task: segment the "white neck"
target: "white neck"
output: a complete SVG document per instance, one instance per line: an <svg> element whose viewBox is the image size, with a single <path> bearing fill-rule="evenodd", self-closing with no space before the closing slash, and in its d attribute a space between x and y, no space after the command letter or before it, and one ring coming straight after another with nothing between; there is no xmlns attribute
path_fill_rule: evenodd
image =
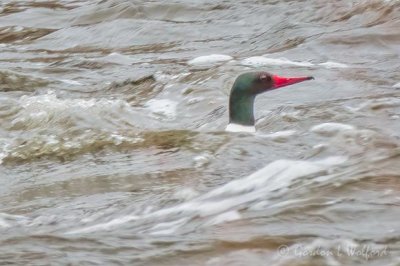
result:
<svg viewBox="0 0 400 266"><path fill-rule="evenodd" d="M229 123L226 128L225 130L229 132L242 132L255 133L256 131L255 127L253 126L246 126L238 124L233 123Z"/></svg>

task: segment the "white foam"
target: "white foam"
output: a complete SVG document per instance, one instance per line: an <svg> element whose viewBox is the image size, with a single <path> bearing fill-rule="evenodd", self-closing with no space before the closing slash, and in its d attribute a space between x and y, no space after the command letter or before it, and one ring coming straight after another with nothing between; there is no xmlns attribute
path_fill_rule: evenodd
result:
<svg viewBox="0 0 400 266"><path fill-rule="evenodd" d="M117 218L116 218L108 222L80 229L70 231L66 233L69 234L86 233L103 230L107 230L113 227L130 222L137 219L139 217L132 215L129 215Z"/></svg>
<svg viewBox="0 0 400 266"><path fill-rule="evenodd" d="M112 63L119 64L129 65L134 63L138 63L139 61L138 59L130 57L131 56L121 54L116 52L113 52L102 58L102 60L108 62Z"/></svg>
<svg viewBox="0 0 400 266"><path fill-rule="evenodd" d="M231 123L229 123L226 128L225 131L230 132L240 132L255 133L256 131L255 127L253 126L245 126L237 124Z"/></svg>
<svg viewBox="0 0 400 266"><path fill-rule="evenodd" d="M112 106L119 105L128 107L130 105L125 101L119 100L97 99L61 99L56 96L52 91L48 93L43 95L33 96L22 96L20 99L20 103L23 108L31 111L35 110L39 111L54 110L64 110L72 108L76 108L89 109L93 107L99 106L103 108L108 105Z"/></svg>
<svg viewBox="0 0 400 266"><path fill-rule="evenodd" d="M189 65L200 66L205 65L209 65L218 64L224 62L229 61L233 59L232 57L228 55L218 54L210 54L212 55L201 56L193 59L189 61L188 62Z"/></svg>
<svg viewBox="0 0 400 266"><path fill-rule="evenodd" d="M186 222L187 222L187 218L183 218L178 220L169 222L159 223L153 226L153 227L150 229L154 231L150 233L153 235L170 235L174 233L178 229Z"/></svg>
<svg viewBox="0 0 400 266"><path fill-rule="evenodd" d="M205 97L195 97L188 99L187 102L190 106L191 105L204 101L205 101Z"/></svg>
<svg viewBox="0 0 400 266"><path fill-rule="evenodd" d="M60 81L67 84L74 85L83 85L83 84L77 81L65 79L61 79Z"/></svg>
<svg viewBox="0 0 400 266"><path fill-rule="evenodd" d="M251 66L256 67L260 66L279 65L277 66L286 65L290 65L304 67L310 67L321 66L327 68L348 68L349 66L345 64L331 61L323 62L325 63L314 64L310 62L306 61L293 61L286 58L272 58L265 56L255 56L253 57L247 58L242 60L240 64L247 66Z"/></svg>
<svg viewBox="0 0 400 266"><path fill-rule="evenodd" d="M315 133L326 136L333 136L340 132L345 131L351 131L355 130L355 127L351 125L339 123L323 123L312 127L310 130Z"/></svg>
<svg viewBox="0 0 400 266"><path fill-rule="evenodd" d="M145 107L147 107L150 111L154 113L162 116L168 119L173 119L177 116L176 115L177 102L167 99L152 99L145 103Z"/></svg>
<svg viewBox="0 0 400 266"><path fill-rule="evenodd" d="M121 110L128 111L132 110L132 108L126 101L122 100L96 99L61 99L51 92L47 94L34 96L22 96L19 100L20 109L18 116L12 122L13 125L20 123L32 126L32 127L41 125L45 122L53 120L61 120L67 116L71 115L75 115L89 111L98 117L106 110L113 112L120 112Z"/></svg>
<svg viewBox="0 0 400 266"><path fill-rule="evenodd" d="M206 154L202 154L195 157L193 159L195 167L198 168L202 167L206 165L211 161L212 157L210 154L204 153Z"/></svg>
<svg viewBox="0 0 400 266"><path fill-rule="evenodd" d="M302 62L292 61L288 59L284 58L270 58L262 56L256 56L254 57L247 58L241 61L241 64L247 66L258 66L279 65L290 65L306 67L311 67L315 65L309 62Z"/></svg>
<svg viewBox="0 0 400 266"><path fill-rule="evenodd" d="M153 74L153 76L157 82L166 83L170 82L172 80L179 80L191 74L190 72L185 72L179 73L175 75L169 74L170 73L165 73L161 71L157 71L157 72ZM165 85L168 87L174 86L174 84L167 84L169 85Z"/></svg>
<svg viewBox="0 0 400 266"><path fill-rule="evenodd" d="M144 139L140 137L135 137L135 138L119 135L121 134L116 133L112 133L111 135L110 133L110 138L116 145L120 145L125 142L134 143L138 143L144 141Z"/></svg>
<svg viewBox="0 0 400 266"><path fill-rule="evenodd" d="M195 190L191 188L187 187L185 188L183 188L174 193L174 197L178 199L180 199L189 200L194 198L200 195L199 194L196 190Z"/></svg>
<svg viewBox="0 0 400 266"><path fill-rule="evenodd" d="M348 68L349 66L345 64L340 63L336 62L329 61L322 63L321 63L317 65L322 66L328 68Z"/></svg>
<svg viewBox="0 0 400 266"><path fill-rule="evenodd" d="M134 221L146 223L146 221L160 221L160 226L153 226L152 229L157 229L155 233L160 233L160 228L162 234L175 232L172 228L164 228L176 224L183 226L182 219L189 221L194 217L202 217L208 219L206 225L222 223L228 221L236 220L241 218L239 211L246 207L250 207L254 202L267 201L288 192L288 188L296 184L297 186L306 185L321 178L327 180L335 176L327 176L327 170L331 167L343 163L347 159L344 157L330 157L323 160L311 162L309 161L302 161L280 160L272 162L265 167L246 177L237 179L200 196L186 202L167 208L137 216L130 215L113 219L105 223L94 225L74 231L68 233L84 233L107 229L111 227Z"/></svg>
<svg viewBox="0 0 400 266"><path fill-rule="evenodd" d="M215 225L227 222L229 222L241 219L241 216L239 212L237 211L230 211L220 214L209 221L208 225Z"/></svg>
<svg viewBox="0 0 400 266"><path fill-rule="evenodd" d="M400 89L400 82L395 84L394 83L393 88Z"/></svg>
<svg viewBox="0 0 400 266"><path fill-rule="evenodd" d="M225 185L210 192L203 197L208 198L219 197L222 195L230 195L237 194L241 197L247 194L252 194L251 191L263 190L272 191L285 188L289 185L291 181L301 176L318 172L323 169L318 164L304 161L277 160L269 164L265 167L246 177L238 180L232 181Z"/></svg>
<svg viewBox="0 0 400 266"><path fill-rule="evenodd" d="M265 135L260 135L263 137L279 142L283 142L288 140L288 139L296 134L296 131L294 130L288 130L284 131L280 131Z"/></svg>

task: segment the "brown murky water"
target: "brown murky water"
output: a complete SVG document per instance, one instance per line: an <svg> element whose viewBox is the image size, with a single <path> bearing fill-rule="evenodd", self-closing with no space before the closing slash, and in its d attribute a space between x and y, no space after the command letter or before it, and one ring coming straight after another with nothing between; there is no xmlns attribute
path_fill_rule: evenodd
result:
<svg viewBox="0 0 400 266"><path fill-rule="evenodd" d="M84 1L20 1L2 0L0 8L0 265L35 265L399 265L400 261L400 122L400 1L277 1L273 0L255 1L157 1L88 0ZM260 69L283 75L313 75L317 80L260 95L256 101L257 134L238 134L223 132L227 121L227 103L230 86L240 73Z"/></svg>

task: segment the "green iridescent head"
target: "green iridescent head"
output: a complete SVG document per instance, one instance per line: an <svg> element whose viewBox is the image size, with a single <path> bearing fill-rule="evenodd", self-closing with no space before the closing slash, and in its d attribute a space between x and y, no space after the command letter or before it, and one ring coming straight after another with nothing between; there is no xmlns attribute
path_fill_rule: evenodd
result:
<svg viewBox="0 0 400 266"><path fill-rule="evenodd" d="M307 80L313 79L313 77L305 77L289 78L272 75L266 72L250 72L239 75L236 79L231 90L229 102L229 123L247 126L254 126L255 121L254 116L254 101L256 96L261 93Z"/></svg>

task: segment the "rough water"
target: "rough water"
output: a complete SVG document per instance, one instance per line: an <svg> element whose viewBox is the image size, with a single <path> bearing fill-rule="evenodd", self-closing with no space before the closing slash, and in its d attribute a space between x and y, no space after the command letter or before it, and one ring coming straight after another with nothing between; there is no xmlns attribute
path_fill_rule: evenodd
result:
<svg viewBox="0 0 400 266"><path fill-rule="evenodd" d="M361 265L400 265L400 1L325 1L315 0L293 1L260 0L222 1L196 0L154 1L91 0L81 1L20 1L2 0L0 7L0 265ZM241 72L263 70L282 75L313 75L315 80L259 95L256 100L257 134L225 132L229 91L234 80Z"/></svg>

